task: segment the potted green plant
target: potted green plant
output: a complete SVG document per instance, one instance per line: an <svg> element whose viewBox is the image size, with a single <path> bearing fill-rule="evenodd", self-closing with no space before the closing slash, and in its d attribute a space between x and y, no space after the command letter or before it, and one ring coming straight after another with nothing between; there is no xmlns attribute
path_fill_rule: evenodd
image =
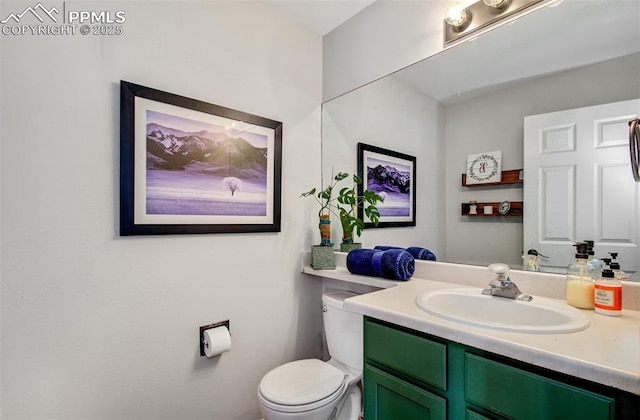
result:
<svg viewBox="0 0 640 420"><path fill-rule="evenodd" d="M339 204L335 206L338 210L343 233L342 242L339 249L343 252L348 252L352 249L362 247L361 243L354 242L354 234L359 237L364 229L364 221L357 217L357 209L362 207L366 216L373 224L378 225L380 214L376 206L378 202L382 202L383 198L375 192L365 189L360 197L356 191L358 185L362 184L362 178L353 174L353 187L343 187L336 198Z"/></svg>
<svg viewBox="0 0 640 420"><path fill-rule="evenodd" d="M340 219L343 230L343 241L341 245L341 251L347 251L355 247L362 245L353 243L353 234L361 235L364 225L363 220L357 217L357 210L359 206L363 206L366 215L372 222L377 224L380 216L376 206L377 202L383 201L382 197L373 192L365 190L362 196L358 196L356 192L357 185L362 184L362 179L354 174L353 179L353 187L343 187L334 197L334 191L338 183L350 176L346 173L341 172L334 176L329 186L322 190L315 188L300 195L304 197L312 197L320 204L319 214L319 225L321 237L321 244L312 246L312 268L317 269L328 269L335 268L335 261L333 251L333 244L331 240L330 215L334 215Z"/></svg>

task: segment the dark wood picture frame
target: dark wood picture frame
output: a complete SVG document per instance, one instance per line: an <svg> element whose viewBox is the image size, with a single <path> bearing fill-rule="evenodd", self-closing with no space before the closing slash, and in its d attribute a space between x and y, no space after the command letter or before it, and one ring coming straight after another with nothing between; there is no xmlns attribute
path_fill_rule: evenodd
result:
<svg viewBox="0 0 640 420"><path fill-rule="evenodd" d="M380 220L377 226L365 219L363 209L358 207L358 217L365 221L365 228L373 228L402 227L416 226L416 157L375 146L362 143L357 143L357 171L363 182L358 185L358 195L362 196L364 189L371 190L386 197L384 203L376 205L381 214Z"/></svg>
<svg viewBox="0 0 640 420"><path fill-rule="evenodd" d="M282 123L258 116L128 82L120 81L120 235L208 234L213 233L280 232L281 218Z"/></svg>

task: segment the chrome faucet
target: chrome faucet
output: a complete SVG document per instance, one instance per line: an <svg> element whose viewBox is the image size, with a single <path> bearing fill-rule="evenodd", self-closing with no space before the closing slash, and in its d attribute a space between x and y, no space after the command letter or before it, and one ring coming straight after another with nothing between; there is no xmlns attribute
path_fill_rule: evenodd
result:
<svg viewBox="0 0 640 420"><path fill-rule="evenodd" d="M493 273L495 277L489 284L489 288L485 288L482 292L482 294L487 295L525 301L531 301L534 297L522 293L514 282L513 283L507 275L509 269L508 265L500 263L495 263L488 266L489 271Z"/></svg>

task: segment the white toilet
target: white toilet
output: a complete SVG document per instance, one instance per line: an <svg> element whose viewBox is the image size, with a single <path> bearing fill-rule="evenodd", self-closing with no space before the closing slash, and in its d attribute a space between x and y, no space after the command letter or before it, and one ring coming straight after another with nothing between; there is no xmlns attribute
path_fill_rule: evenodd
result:
<svg viewBox="0 0 640 420"><path fill-rule="evenodd" d="M299 360L276 367L263 377L258 388L258 397L261 410L265 420L297 419L312 420L356 420L361 412L362 396L359 384L362 375L363 353L363 315L343 310L344 299L357 295L350 292L342 291L324 294L322 298L323 320L328 349L331 359L326 362L316 359Z"/></svg>

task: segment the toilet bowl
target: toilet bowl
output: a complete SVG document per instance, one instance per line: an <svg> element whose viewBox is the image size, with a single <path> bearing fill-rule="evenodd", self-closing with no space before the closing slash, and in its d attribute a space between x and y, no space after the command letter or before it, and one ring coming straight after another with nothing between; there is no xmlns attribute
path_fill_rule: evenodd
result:
<svg viewBox="0 0 640 420"><path fill-rule="evenodd" d="M261 410L265 420L291 420L295 419L314 420L356 420L361 413L362 395L360 385L362 374L362 315L343 310L344 300L356 294L344 291L323 294L323 318L329 352L332 358L326 362L316 359L306 359L290 362L274 368L263 377L258 388L258 398Z"/></svg>
<svg viewBox="0 0 640 420"><path fill-rule="evenodd" d="M259 387L258 397L262 412L266 420L294 419L315 420L339 419L344 420L357 419L361 409L361 392L359 386L361 372L352 371L347 367L332 360L325 362L315 359L305 359L288 363L275 368L264 376Z"/></svg>

